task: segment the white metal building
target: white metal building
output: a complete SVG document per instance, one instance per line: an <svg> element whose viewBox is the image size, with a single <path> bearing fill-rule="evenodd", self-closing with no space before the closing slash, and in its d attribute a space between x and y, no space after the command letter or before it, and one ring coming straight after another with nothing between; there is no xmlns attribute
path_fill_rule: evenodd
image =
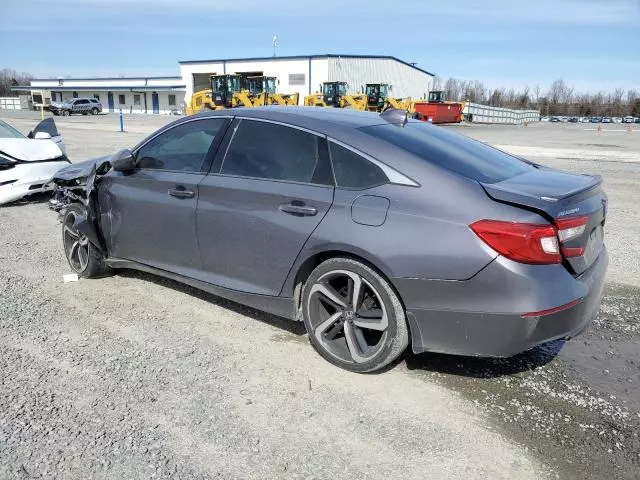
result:
<svg viewBox="0 0 640 480"><path fill-rule="evenodd" d="M349 93L359 93L367 83L385 83L392 86L392 96L399 97L425 98L432 87L433 74L416 66L392 56L374 56L325 54L318 55L179 61L180 76L153 77L77 78L33 79L29 86L13 87L13 91L30 91L34 105L59 101L72 97L97 97L102 103L104 111L131 113L171 114L183 111L184 102L188 103L194 91L210 88L210 74L240 74L246 76L273 76L277 78L277 90L281 93L299 93L301 105L305 96L321 90L321 83L328 81L343 81L349 84Z"/></svg>
<svg viewBox="0 0 640 480"><path fill-rule="evenodd" d="M375 56L324 54L320 55L248 58L179 61L182 81L186 86L185 101L188 103L194 91L210 88L209 74L240 74L248 76L260 75L277 77L277 88L280 93L300 93L300 104L304 97L320 89L320 83L328 81L346 81L349 85L349 93L357 93L368 83L386 83L392 85L392 94L396 97L410 96L415 99L426 97L432 85L433 74L414 65L391 56Z"/></svg>
<svg viewBox="0 0 640 480"><path fill-rule="evenodd" d="M103 111L117 112L121 110L125 113L145 113L168 114L181 111L185 93L185 86L180 77L174 76L167 77L129 77L107 78L78 78L34 79L27 88L31 91L35 104L39 96L44 99L45 105L53 101L60 101L74 97L91 97L99 99L103 106Z"/></svg>

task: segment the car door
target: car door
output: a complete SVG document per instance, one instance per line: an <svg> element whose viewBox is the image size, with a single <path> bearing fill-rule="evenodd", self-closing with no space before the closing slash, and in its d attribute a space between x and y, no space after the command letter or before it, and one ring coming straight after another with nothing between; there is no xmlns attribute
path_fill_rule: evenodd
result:
<svg viewBox="0 0 640 480"><path fill-rule="evenodd" d="M50 118L46 118L36 125L33 130L28 133L28 138L35 138L35 134L39 132L47 133L51 136L51 140L58 146L63 153L66 153L66 150L62 135L58 132L54 119L49 117Z"/></svg>
<svg viewBox="0 0 640 480"><path fill-rule="evenodd" d="M104 177L100 187L101 225L110 256L131 260L158 268L191 276L201 268L201 263L195 227L195 216L199 193L198 186L211 165L210 161L217 145L218 136L222 136L230 120L225 118L210 118L206 119L192 119L164 130L146 142L134 152L136 167L132 172L110 172Z"/></svg>
<svg viewBox="0 0 640 480"><path fill-rule="evenodd" d="M236 119L228 131L211 173L201 182L196 224L203 265L203 280L238 291L268 295L278 295L289 271L308 238L322 220L333 202L334 186L325 138L304 130L273 122L247 118Z"/></svg>

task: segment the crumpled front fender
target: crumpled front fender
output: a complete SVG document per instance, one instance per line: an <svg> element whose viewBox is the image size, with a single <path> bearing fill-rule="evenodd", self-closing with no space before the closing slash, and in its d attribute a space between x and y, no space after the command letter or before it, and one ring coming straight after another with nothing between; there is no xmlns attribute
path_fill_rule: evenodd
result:
<svg viewBox="0 0 640 480"><path fill-rule="evenodd" d="M99 236L96 230L93 222L89 221L87 215L77 215L74 224L74 228L79 232L85 236L101 253L105 253L105 249Z"/></svg>

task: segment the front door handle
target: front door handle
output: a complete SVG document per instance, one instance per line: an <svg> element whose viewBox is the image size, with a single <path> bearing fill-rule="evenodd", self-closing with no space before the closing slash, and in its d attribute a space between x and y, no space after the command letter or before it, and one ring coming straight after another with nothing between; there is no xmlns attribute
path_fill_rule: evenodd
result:
<svg viewBox="0 0 640 480"><path fill-rule="evenodd" d="M278 209L283 212L289 214L299 216L313 216L317 214L317 209L314 207L305 205L303 202L298 202L294 201L294 202L279 205Z"/></svg>
<svg viewBox="0 0 640 480"><path fill-rule="evenodd" d="M169 195L176 198L185 199L193 198L195 196L195 192L190 190L187 190L185 187L181 186L176 186L175 189L169 189L168 192Z"/></svg>

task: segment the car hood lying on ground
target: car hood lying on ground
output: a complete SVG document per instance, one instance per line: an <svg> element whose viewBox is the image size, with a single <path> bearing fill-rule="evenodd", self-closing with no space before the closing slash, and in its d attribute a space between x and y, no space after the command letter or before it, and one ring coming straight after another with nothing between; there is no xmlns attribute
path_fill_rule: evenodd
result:
<svg viewBox="0 0 640 480"><path fill-rule="evenodd" d="M64 154L59 147L52 141L37 140L26 138L0 138L0 153L19 161L39 161L52 160L60 157Z"/></svg>

